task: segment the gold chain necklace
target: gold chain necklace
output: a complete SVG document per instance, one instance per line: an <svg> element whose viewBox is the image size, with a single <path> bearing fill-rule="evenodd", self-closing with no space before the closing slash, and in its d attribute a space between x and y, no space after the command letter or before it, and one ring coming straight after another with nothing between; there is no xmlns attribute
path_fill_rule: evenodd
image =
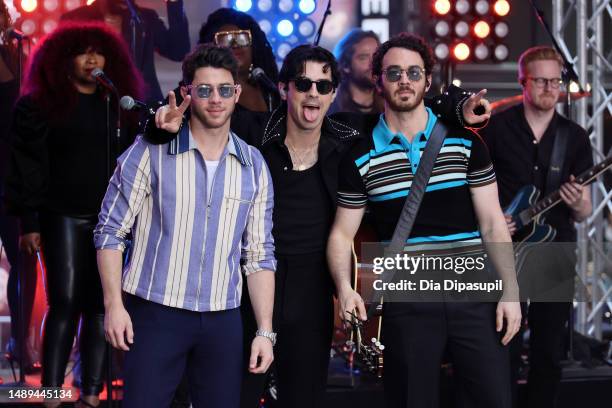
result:
<svg viewBox="0 0 612 408"><path fill-rule="evenodd" d="M293 168L298 171L303 171L312 166L315 163L310 163L308 166L305 160L308 155L314 148L318 147L319 141L318 141L311 146L304 150L304 154L300 155L293 145L286 140L286 144L295 157L299 163L294 163L298 165ZM314 161L316 163L316 157Z"/></svg>

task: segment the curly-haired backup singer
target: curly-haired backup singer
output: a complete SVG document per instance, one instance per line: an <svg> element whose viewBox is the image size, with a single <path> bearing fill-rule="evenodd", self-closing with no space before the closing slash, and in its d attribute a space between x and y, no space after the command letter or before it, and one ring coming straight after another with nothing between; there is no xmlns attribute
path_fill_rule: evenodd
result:
<svg viewBox="0 0 612 408"><path fill-rule="evenodd" d="M105 99L91 74L94 69L103 69L120 93L140 97L143 81L131 60L125 42L104 25L99 23L65 24L41 41L31 57L24 85L24 93L16 104L11 131L12 145L6 188L7 201L10 209L21 217L21 245L32 254L42 247L45 256L49 310L44 325L42 386L62 386L74 336L81 316L80 348L82 363L82 404L96 406L101 389L105 344L103 325L104 308L93 243L93 231L108 179L107 164L112 158L107 157L107 124ZM118 149L124 149L133 139L138 118L128 116L122 119L126 125ZM116 104L110 108L111 123L115 123Z"/></svg>

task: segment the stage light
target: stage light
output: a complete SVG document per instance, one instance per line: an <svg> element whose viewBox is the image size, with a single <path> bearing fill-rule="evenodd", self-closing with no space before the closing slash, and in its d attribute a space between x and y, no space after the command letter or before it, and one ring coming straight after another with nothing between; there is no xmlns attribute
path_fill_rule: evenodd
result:
<svg viewBox="0 0 612 408"><path fill-rule="evenodd" d="M27 19L22 21L21 26L21 31L25 34L31 36L35 32L37 27L36 22L30 19Z"/></svg>
<svg viewBox="0 0 612 408"><path fill-rule="evenodd" d="M468 35L469 33L469 26L467 22L463 21L459 21L455 26L454 30L456 35L459 37L464 37Z"/></svg>
<svg viewBox="0 0 612 408"><path fill-rule="evenodd" d="M32 12L36 9L38 5L37 0L21 0L21 8L22 8L24 12Z"/></svg>
<svg viewBox="0 0 612 408"><path fill-rule="evenodd" d="M53 31L54 31L58 24L56 20L48 19L43 24L42 29L43 33L47 34Z"/></svg>
<svg viewBox="0 0 612 408"><path fill-rule="evenodd" d="M488 23L482 20L476 23L473 30L475 35L479 38L483 39L487 37L489 35L490 31L490 27Z"/></svg>
<svg viewBox="0 0 612 408"><path fill-rule="evenodd" d="M89 6L95 2L95 0L87 0L86 5Z"/></svg>
<svg viewBox="0 0 612 408"><path fill-rule="evenodd" d="M480 15L484 15L488 13L490 6L489 7L489 2L486 0L478 0L475 4L474 8L475 8L477 14Z"/></svg>
<svg viewBox="0 0 612 408"><path fill-rule="evenodd" d="M259 0L257 4L258 9L263 12L268 12L272 7L272 1L270 0Z"/></svg>
<svg viewBox="0 0 612 408"><path fill-rule="evenodd" d="M294 29L293 25L290 20L284 19L277 24L277 30L280 35L284 37L288 37L289 36L293 33L293 29Z"/></svg>
<svg viewBox="0 0 612 408"><path fill-rule="evenodd" d="M576 93L580 91L580 87L579 86L576 82L572 81L570 83L569 90L570 88L570 93Z"/></svg>
<svg viewBox="0 0 612 408"><path fill-rule="evenodd" d="M66 0L64 4L64 8L69 11L81 6L80 0Z"/></svg>
<svg viewBox="0 0 612 408"><path fill-rule="evenodd" d="M261 20L258 23L262 31L267 35L270 31L272 27L272 26L269 20L265 19Z"/></svg>
<svg viewBox="0 0 612 408"><path fill-rule="evenodd" d="M461 87L462 83L462 81L460 79L456 78L454 80L453 78L452 84L458 87Z"/></svg>
<svg viewBox="0 0 612 408"><path fill-rule="evenodd" d="M453 49L453 56L459 61L463 61L467 60L470 56L471 53L470 48L465 42L461 42L457 44L456 44Z"/></svg>
<svg viewBox="0 0 612 408"><path fill-rule="evenodd" d="M494 27L494 31L496 36L500 38L502 38L506 37L509 31L509 27L507 23L502 21L503 22L497 22Z"/></svg>
<svg viewBox="0 0 612 408"><path fill-rule="evenodd" d="M509 54L509 50L507 46L503 44L499 44L495 46L494 52L494 56L497 61L504 61L508 58Z"/></svg>
<svg viewBox="0 0 612 408"><path fill-rule="evenodd" d="M281 44L280 44L277 49L277 54L280 59L284 59L289 52L291 51L292 47L289 43L285 42Z"/></svg>
<svg viewBox="0 0 612 408"><path fill-rule="evenodd" d="M316 5L314 0L300 0L300 1L298 5L300 11L305 14L310 14L315 11Z"/></svg>
<svg viewBox="0 0 612 408"><path fill-rule="evenodd" d="M51 12L55 11L58 7L58 0L45 0L43 4L44 9L49 12Z"/></svg>
<svg viewBox="0 0 612 408"><path fill-rule="evenodd" d="M291 0L280 0L280 3L279 1L278 5L279 10L286 14L288 12L292 9L293 5L293 1Z"/></svg>
<svg viewBox="0 0 612 408"><path fill-rule="evenodd" d="M438 43L434 48L434 53L435 55L438 60L445 60L448 58L449 54L449 48L447 44L443 43Z"/></svg>
<svg viewBox="0 0 612 408"><path fill-rule="evenodd" d="M477 60L482 61L486 60L489 56L489 47L483 43L479 43L474 49L474 55Z"/></svg>
<svg viewBox="0 0 612 408"><path fill-rule="evenodd" d="M448 35L450 31L450 27L447 21L441 20L436 23L434 27L435 34L440 37L444 37Z"/></svg>
<svg viewBox="0 0 612 408"><path fill-rule="evenodd" d="M450 11L451 5L449 0L436 0L434 4L434 9L437 14L441 15L445 15Z"/></svg>
<svg viewBox="0 0 612 408"><path fill-rule="evenodd" d="M457 0L455 4L455 8L456 12L460 15L464 15L468 13L470 9L470 3L466 0Z"/></svg>
<svg viewBox="0 0 612 408"><path fill-rule="evenodd" d="M510 9L510 5L507 0L497 0L494 5L494 10L497 15L503 17L507 15L509 13Z"/></svg>
<svg viewBox="0 0 612 408"><path fill-rule="evenodd" d="M315 26L313 22L308 19L301 22L298 27L298 31L301 35L305 37L309 37L313 34L315 30Z"/></svg>
<svg viewBox="0 0 612 408"><path fill-rule="evenodd" d="M246 12L250 10L252 6L252 0L236 0L235 3L235 8L239 11Z"/></svg>

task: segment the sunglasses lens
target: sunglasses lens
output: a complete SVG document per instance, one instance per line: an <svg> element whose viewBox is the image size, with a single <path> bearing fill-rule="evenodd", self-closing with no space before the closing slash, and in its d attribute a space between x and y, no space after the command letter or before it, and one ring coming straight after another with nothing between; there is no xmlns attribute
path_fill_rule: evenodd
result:
<svg viewBox="0 0 612 408"><path fill-rule="evenodd" d="M235 90L234 86L228 85L223 85L218 88L219 94L222 98L229 98L233 96Z"/></svg>
<svg viewBox="0 0 612 408"><path fill-rule="evenodd" d="M242 32L237 35L236 34L235 41L236 45L242 47L250 46L251 45L251 41L249 36L247 32Z"/></svg>
<svg viewBox="0 0 612 408"><path fill-rule="evenodd" d="M418 67L410 67L407 72L408 73L408 77L410 81L419 81L421 78L421 69Z"/></svg>
<svg viewBox="0 0 612 408"><path fill-rule="evenodd" d="M228 47L231 45L233 37L231 34L224 34L220 35L219 34L215 35L215 43L220 46Z"/></svg>
<svg viewBox="0 0 612 408"><path fill-rule="evenodd" d="M211 92L211 88L207 86L200 86L196 88L196 91L198 98L205 99L210 97Z"/></svg>
<svg viewBox="0 0 612 408"><path fill-rule="evenodd" d="M299 78L294 81L294 82L296 89L300 92L306 92L310 89L312 85L312 81L310 79L306 78Z"/></svg>
<svg viewBox="0 0 612 408"><path fill-rule="evenodd" d="M389 82L396 82L400 80L402 74L402 70L401 69L391 68L393 69L388 69L386 72L386 77Z"/></svg>
<svg viewBox="0 0 612 408"><path fill-rule="evenodd" d="M317 90L319 94L325 95L330 93L333 89L333 83L330 81L324 80L316 83Z"/></svg>

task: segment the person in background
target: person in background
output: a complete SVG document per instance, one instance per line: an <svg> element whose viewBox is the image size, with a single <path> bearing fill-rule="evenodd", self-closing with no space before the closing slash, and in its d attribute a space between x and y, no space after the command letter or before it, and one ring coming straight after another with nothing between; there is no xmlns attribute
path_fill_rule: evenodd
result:
<svg viewBox="0 0 612 408"><path fill-rule="evenodd" d="M47 299L49 307L44 326L42 371L42 387L60 387L64 383L65 371L79 319L82 318L79 347L82 369L80 406L97 406L103 385L102 374L106 347L104 333L104 307L93 242L93 232L108 180L110 163L115 159L111 152L124 149L133 141L139 118L134 114L123 115L121 139L108 141L105 94L90 74L95 69L103 69L120 93L141 97L142 79L131 59L125 42L106 25L99 23L68 23L61 26L39 42L32 55L25 79L23 94L17 102L10 131L11 153L6 182L6 199L9 210L21 218L21 246L31 255L43 249L46 268ZM117 106L111 103L110 123L116 123ZM107 142L111 144L110 158L107 154ZM48 402L46 406L58 406L58 402Z"/></svg>
<svg viewBox="0 0 612 408"><path fill-rule="evenodd" d="M372 31L365 31L359 28L354 28L345 35L337 44L333 51L339 65L342 76L341 82L336 92L336 98L330 108L330 114L337 112L372 113L381 113L384 107L383 100L375 90L375 84L372 77L371 66L373 55L380 43L378 36Z"/></svg>
<svg viewBox="0 0 612 408"><path fill-rule="evenodd" d="M166 0L168 28L154 10L136 6L136 12L141 21L136 27L135 44L132 57L134 62L143 76L146 87L145 98L148 103L160 101L163 97L155 69L154 58L154 52L157 51L160 55L173 61L181 62L190 49L190 42L187 17L184 12L183 0ZM127 44L131 46L132 40L131 15L125 0L96 0L93 4L83 6L68 12L61 16L61 22L70 21L101 21L107 24L123 37Z"/></svg>

